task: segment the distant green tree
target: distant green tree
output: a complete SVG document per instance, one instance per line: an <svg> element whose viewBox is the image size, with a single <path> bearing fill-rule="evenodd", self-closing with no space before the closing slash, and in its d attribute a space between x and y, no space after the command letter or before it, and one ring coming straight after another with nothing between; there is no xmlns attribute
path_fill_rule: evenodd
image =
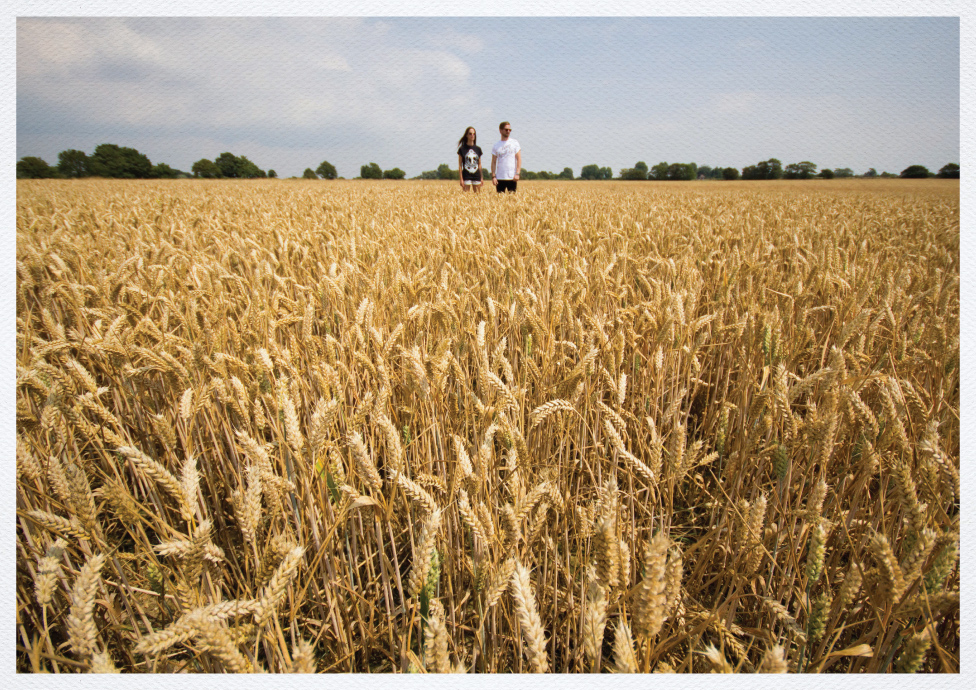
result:
<svg viewBox="0 0 976 690"><path fill-rule="evenodd" d="M873 178L878 176L876 169L872 167L873 168L869 168L864 174L863 177L868 178Z"/></svg>
<svg viewBox="0 0 976 690"><path fill-rule="evenodd" d="M208 159L200 159L193 164L191 168L194 177L211 179L218 178L223 176L220 168L212 161Z"/></svg>
<svg viewBox="0 0 976 690"><path fill-rule="evenodd" d="M52 178L57 176L57 171L39 157L28 156L19 160L16 165L16 177L19 179L37 179Z"/></svg>
<svg viewBox="0 0 976 690"><path fill-rule="evenodd" d="M149 178L152 171L152 164L149 158L135 149L111 144L99 144L89 159L90 168L93 174L103 177L112 178L135 179Z"/></svg>
<svg viewBox="0 0 976 690"><path fill-rule="evenodd" d="M591 164L582 166L579 179L584 180L593 180L598 179L599 171L599 166L595 164Z"/></svg>
<svg viewBox="0 0 976 690"><path fill-rule="evenodd" d="M430 170L428 171L423 171L420 176L420 179L425 180L434 180L439 179L439 175L437 170ZM490 174L487 170L484 173L485 180L490 179Z"/></svg>
<svg viewBox="0 0 976 690"><path fill-rule="evenodd" d="M648 179L660 181L667 180L668 178L669 163L662 161L650 168Z"/></svg>
<svg viewBox="0 0 976 690"><path fill-rule="evenodd" d="M69 149L60 152L58 155L58 161L57 168L61 175L66 178L79 178L91 175L88 156L85 152L73 149Z"/></svg>
<svg viewBox="0 0 976 690"><path fill-rule="evenodd" d="M799 163L792 163L785 168L783 176L784 179L812 179L815 174L817 168L816 164L809 161L803 161Z"/></svg>
<svg viewBox="0 0 976 690"><path fill-rule="evenodd" d="M439 165L437 171L438 175L438 179L445 180L457 180L457 171L447 164L444 163Z"/></svg>
<svg viewBox="0 0 976 690"><path fill-rule="evenodd" d="M321 178L333 180L338 177L336 167L327 161L323 161L315 171Z"/></svg>
<svg viewBox="0 0 976 690"><path fill-rule="evenodd" d="M363 179L382 179L382 171L378 164L372 162L368 164L361 166L361 172L360 177Z"/></svg>
<svg viewBox="0 0 976 690"><path fill-rule="evenodd" d="M836 178L850 178L854 177L854 171L850 168L837 168L833 171Z"/></svg>
<svg viewBox="0 0 976 690"><path fill-rule="evenodd" d="M783 174L781 162L778 159L772 158L759 165L760 170L765 172L766 176L765 179L781 179Z"/></svg>
<svg viewBox="0 0 976 690"><path fill-rule="evenodd" d="M742 180L771 180L783 178L783 172L781 163L778 159L772 158L754 165L743 168L742 175Z"/></svg>
<svg viewBox="0 0 976 690"><path fill-rule="evenodd" d="M612 170L608 167L601 167L595 164L583 166L579 179L584 180L607 180L612 179Z"/></svg>
<svg viewBox="0 0 976 690"><path fill-rule="evenodd" d="M152 167L150 177L162 179L176 179L181 172L164 163L158 163Z"/></svg>
<svg viewBox="0 0 976 690"><path fill-rule="evenodd" d="M950 179L960 179L960 166L955 163L948 163L940 169L937 175L939 178Z"/></svg>
<svg viewBox="0 0 976 690"><path fill-rule="evenodd" d="M391 179L400 180L405 178L405 171L396 167L390 170L383 171L383 179Z"/></svg>
<svg viewBox="0 0 976 690"><path fill-rule="evenodd" d="M267 173L268 178L277 178L277 174L275 170L273 169L269 169Z"/></svg>
<svg viewBox="0 0 976 690"><path fill-rule="evenodd" d="M881 178L896 178L899 176L892 173L886 172L888 171L883 171L880 175Z"/></svg>
<svg viewBox="0 0 976 690"><path fill-rule="evenodd" d="M538 173L524 169L520 171L520 179L524 181L527 180L534 180L539 179Z"/></svg>
<svg viewBox="0 0 976 690"><path fill-rule="evenodd" d="M318 179L318 175L310 168L306 168L303 173L303 179Z"/></svg>
<svg viewBox="0 0 976 690"><path fill-rule="evenodd" d="M491 176L490 169L486 168L482 168L482 176L484 181L486 182L490 182L491 178Z"/></svg>
<svg viewBox="0 0 976 690"><path fill-rule="evenodd" d="M835 175L834 171L828 168L824 168L818 173L818 177L825 179L834 179Z"/></svg>
<svg viewBox="0 0 976 690"><path fill-rule="evenodd" d="M572 168L566 166L558 176L559 179L573 180L574 176Z"/></svg>
<svg viewBox="0 0 976 690"><path fill-rule="evenodd" d="M252 162L245 156L240 156L238 159L238 177L249 179L252 178L263 178L267 176L265 171L261 170L257 165Z"/></svg>
<svg viewBox="0 0 976 690"><path fill-rule="evenodd" d="M732 167L727 167L722 169L722 179L727 180L738 180L740 176L739 169Z"/></svg>
<svg viewBox="0 0 976 690"><path fill-rule="evenodd" d="M646 180L648 171L646 163L640 161L632 168L621 169L619 176L621 180Z"/></svg>
<svg viewBox="0 0 976 690"><path fill-rule="evenodd" d="M930 171L925 166L919 165L912 165L904 169L900 174L900 178L926 178L930 176Z"/></svg>
<svg viewBox="0 0 976 690"><path fill-rule="evenodd" d="M237 156L229 152L225 152L220 154L214 162L219 169L222 177L245 179L266 177L267 173L262 170L245 156Z"/></svg>
<svg viewBox="0 0 976 690"><path fill-rule="evenodd" d="M213 161L220 171L222 177L231 178L236 178L240 177L239 172L239 160L235 155L229 152L223 152Z"/></svg>
<svg viewBox="0 0 976 690"><path fill-rule="evenodd" d="M697 166L694 164L688 164L674 163L669 165L666 174L668 180L677 181L689 181L695 179L695 174L697 171Z"/></svg>
<svg viewBox="0 0 976 690"><path fill-rule="evenodd" d="M704 177L704 179L716 179L718 180L723 179L723 169L720 167L714 167L706 165L698 166L697 177L700 179Z"/></svg>

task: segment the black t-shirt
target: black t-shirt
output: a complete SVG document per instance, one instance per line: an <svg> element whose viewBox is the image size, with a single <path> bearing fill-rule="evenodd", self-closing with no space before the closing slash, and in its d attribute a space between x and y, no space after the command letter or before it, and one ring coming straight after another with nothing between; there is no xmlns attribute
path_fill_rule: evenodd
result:
<svg viewBox="0 0 976 690"><path fill-rule="evenodd" d="M483 154L482 150L478 145L470 146L465 143L458 146L458 153L461 157L462 161L462 179L467 180L476 180L480 179L480 159Z"/></svg>

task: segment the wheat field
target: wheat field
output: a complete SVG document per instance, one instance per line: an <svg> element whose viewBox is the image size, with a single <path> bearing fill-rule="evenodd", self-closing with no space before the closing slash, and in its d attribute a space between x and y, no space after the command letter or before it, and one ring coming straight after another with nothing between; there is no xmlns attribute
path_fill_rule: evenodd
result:
<svg viewBox="0 0 976 690"><path fill-rule="evenodd" d="M525 183L516 195L463 195L447 182L18 181L17 222L16 664L20 672L789 672L794 673L959 672L960 207L957 180L742 183Z"/></svg>

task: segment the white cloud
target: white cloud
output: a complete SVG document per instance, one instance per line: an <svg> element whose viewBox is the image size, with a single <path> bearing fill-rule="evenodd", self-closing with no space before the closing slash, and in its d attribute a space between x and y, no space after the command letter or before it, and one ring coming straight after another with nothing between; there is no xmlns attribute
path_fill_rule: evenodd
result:
<svg viewBox="0 0 976 690"><path fill-rule="evenodd" d="M42 77L66 68L88 63L96 57L97 53L95 46L85 40L84 32L80 26L56 22L44 23L31 20L19 20L17 30L17 63L18 77Z"/></svg>
<svg viewBox="0 0 976 690"><path fill-rule="evenodd" d="M177 128L184 127L322 127L351 122L371 131L398 126L406 113L416 113L446 104L464 105L472 69L450 46L468 51L481 48L461 33L446 33L439 47L419 47L388 22L368 22L360 19L294 20L153 20L93 19L82 20L22 19L18 26L19 85L22 97L38 106L101 125Z"/></svg>

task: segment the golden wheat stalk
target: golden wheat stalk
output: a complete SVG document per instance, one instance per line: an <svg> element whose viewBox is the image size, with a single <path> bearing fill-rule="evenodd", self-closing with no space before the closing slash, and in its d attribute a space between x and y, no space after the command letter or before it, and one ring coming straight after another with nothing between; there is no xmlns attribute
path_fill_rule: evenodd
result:
<svg viewBox="0 0 976 690"><path fill-rule="evenodd" d="M543 627L538 612L534 593L531 583L528 568L516 561L511 580L511 587L526 648L526 653L532 673L544 673L548 671L548 658L546 650L546 640Z"/></svg>
<svg viewBox="0 0 976 690"><path fill-rule="evenodd" d="M598 671L607 617L608 594L606 589L595 580L591 580L588 585L583 613L583 643L584 651L589 662L591 670Z"/></svg>
<svg viewBox="0 0 976 690"><path fill-rule="evenodd" d="M136 470L155 482L178 501L182 504L185 499L184 489L180 481L161 464L154 460L138 449L130 446L121 446L117 450L129 459Z"/></svg>
<svg viewBox="0 0 976 690"><path fill-rule="evenodd" d="M71 592L71 609L66 621L70 647L74 654L81 659L87 659L95 651L94 647L97 635L97 630L93 616L95 595L100 581L100 573L105 561L105 555L97 554L89 558L81 568Z"/></svg>
<svg viewBox="0 0 976 690"><path fill-rule="evenodd" d="M659 633L664 623L668 611L667 590L667 572L666 563L669 540L663 531L659 531L651 540L646 548L644 562L645 574L637 592L634 604L634 628L637 633L651 639Z"/></svg>
<svg viewBox="0 0 976 690"><path fill-rule="evenodd" d="M410 500L421 508L425 515L430 515L439 509L436 502L429 492L417 483L407 477L402 473L394 469L390 469L389 473L390 479L396 483Z"/></svg>
<svg viewBox="0 0 976 690"><path fill-rule="evenodd" d="M305 552L305 548L301 546L295 546L285 557L272 576L268 583L262 590L260 596L260 609L255 615L255 623L259 626L264 626L275 612L279 604L285 595L288 587L295 576L299 567L302 563L302 558Z"/></svg>
<svg viewBox="0 0 976 690"><path fill-rule="evenodd" d="M634 643L629 625L623 617L618 619L615 633L614 646L614 665L613 670L617 673L627 673L629 674L638 672L638 665L634 650Z"/></svg>
<svg viewBox="0 0 976 690"><path fill-rule="evenodd" d="M417 546L413 563L407 585L407 591L412 596L418 596L426 585L433 555L436 544L436 538L441 522L441 510L433 510L424 524L421 533Z"/></svg>

